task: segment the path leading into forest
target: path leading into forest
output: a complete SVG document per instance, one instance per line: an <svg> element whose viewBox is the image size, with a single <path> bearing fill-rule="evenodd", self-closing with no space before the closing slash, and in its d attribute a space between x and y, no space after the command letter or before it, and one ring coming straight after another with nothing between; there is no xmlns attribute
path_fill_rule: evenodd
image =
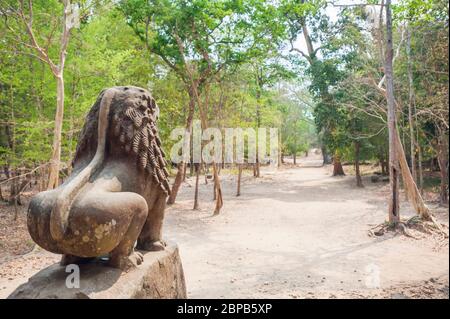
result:
<svg viewBox="0 0 450 319"><path fill-rule="evenodd" d="M176 205L167 211L165 235L179 244L190 298L275 298L404 297L448 296L449 251L448 239L443 242L432 240L416 240L398 236L386 235L381 238L368 237L368 229L386 219L386 196L381 185L365 180L366 187L362 189L355 188L353 176L338 178L330 176L331 167L313 167L321 164L321 159L317 156L300 160L300 167L272 171L263 169L263 178L255 180L252 176L245 176L241 197L235 197L236 178L230 176L223 181L224 207L220 215L212 217L212 185L202 185L200 189L202 210L192 211L193 187L185 187ZM411 216L411 208L407 204L402 206L402 213ZM448 215L445 210L437 217L448 224Z"/></svg>
<svg viewBox="0 0 450 319"><path fill-rule="evenodd" d="M365 188L361 189L354 187L354 176L330 177L331 167L321 167L321 157L315 156L299 159L299 166L274 170L266 168L262 169L262 178L256 179L249 175L243 176L242 197L235 197L236 179L235 174L222 174L224 206L220 215L213 217L212 182L206 185L202 177L200 185L201 210L193 211L194 178L188 178L180 193L176 204L167 209L164 233L167 240L176 242L179 246L190 298L308 298L377 297L391 298L418 297L448 297L449 259L448 239L444 241L434 237L421 240L410 239L403 236L385 235L376 239L368 236L368 229L385 220L387 189L381 183L374 184L365 178ZM17 286L38 270L58 260L58 256L42 251L16 258L0 265L0 298L4 298ZM440 210L437 214L438 219L448 224L448 210ZM412 215L412 209L403 201L401 214Z"/></svg>

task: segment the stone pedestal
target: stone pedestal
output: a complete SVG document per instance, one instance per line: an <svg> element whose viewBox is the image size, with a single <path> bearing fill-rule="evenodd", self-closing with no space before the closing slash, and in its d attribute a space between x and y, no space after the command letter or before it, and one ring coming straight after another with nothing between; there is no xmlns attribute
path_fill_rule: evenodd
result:
<svg viewBox="0 0 450 319"><path fill-rule="evenodd" d="M144 262L136 268L125 273L119 270L97 263L79 265L80 276L79 288L68 288L65 281L69 281L69 286L75 282L72 278L75 273L68 268L55 264L44 269L32 276L28 282L18 287L8 298L13 299L112 299L120 298L125 299L139 299L146 298L153 299L186 298L186 286L180 257L176 246L170 244L164 251L156 252L147 252L144 256Z"/></svg>

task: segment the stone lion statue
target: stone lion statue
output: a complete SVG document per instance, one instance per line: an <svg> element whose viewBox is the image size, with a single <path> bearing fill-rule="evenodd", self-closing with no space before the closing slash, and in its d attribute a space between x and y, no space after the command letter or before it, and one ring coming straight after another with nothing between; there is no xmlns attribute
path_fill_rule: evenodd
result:
<svg viewBox="0 0 450 319"><path fill-rule="evenodd" d="M27 224L32 238L38 245L51 252L63 254L61 264L79 263L87 259L108 255L108 265L116 268L125 269L135 266L143 261L143 255L133 249L152 251L164 249L165 245L161 238L161 233L166 199L170 190L164 154L156 125L159 109L149 92L141 88L129 86L106 89L102 91L87 116L77 147L73 163L73 171L69 178L56 189L39 193L31 200L28 211Z"/></svg>

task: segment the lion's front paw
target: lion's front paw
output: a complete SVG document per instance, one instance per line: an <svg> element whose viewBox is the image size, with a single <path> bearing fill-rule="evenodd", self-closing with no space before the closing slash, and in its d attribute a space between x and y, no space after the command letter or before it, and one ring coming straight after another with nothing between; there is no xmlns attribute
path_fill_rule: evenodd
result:
<svg viewBox="0 0 450 319"><path fill-rule="evenodd" d="M160 240L159 241L147 242L138 242L137 246L136 247L137 249L147 251L160 251L165 250L166 244L164 241Z"/></svg>
<svg viewBox="0 0 450 319"><path fill-rule="evenodd" d="M112 255L109 260L108 265L109 266L114 268L118 268L124 271L127 271L131 269L135 268L143 262L144 258L143 254L139 252L135 251L134 251L128 256Z"/></svg>

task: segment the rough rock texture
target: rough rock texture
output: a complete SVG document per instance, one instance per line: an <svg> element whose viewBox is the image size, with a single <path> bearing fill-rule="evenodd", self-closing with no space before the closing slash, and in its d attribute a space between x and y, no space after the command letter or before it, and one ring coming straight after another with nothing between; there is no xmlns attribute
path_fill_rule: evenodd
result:
<svg viewBox="0 0 450 319"><path fill-rule="evenodd" d="M66 272L66 267L55 264L44 269L32 276L28 282L18 287L8 298L13 299L81 299L85 298L92 299L115 299L120 298L127 299L131 298L138 299L147 298L152 299L161 298L165 299L172 298L186 298L186 286L180 257L176 245L170 245L163 251L145 253L143 263L136 268L126 272L97 263L80 265L80 288L66 288L66 277L71 274Z"/></svg>

